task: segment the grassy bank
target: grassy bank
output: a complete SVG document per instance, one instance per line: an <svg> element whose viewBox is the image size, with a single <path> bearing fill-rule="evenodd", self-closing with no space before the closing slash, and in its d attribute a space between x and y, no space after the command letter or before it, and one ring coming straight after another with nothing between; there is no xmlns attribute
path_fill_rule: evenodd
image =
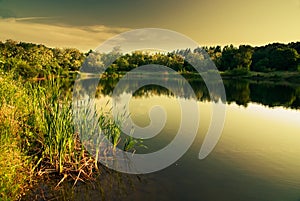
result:
<svg viewBox="0 0 300 201"><path fill-rule="evenodd" d="M203 77L204 76L208 76L208 78L211 73L211 78L215 76L215 72L220 74L222 79L243 79L263 81L270 82L285 82L296 83L300 84L300 72L286 71L280 71L260 72L250 71L242 69L234 69L236 70L224 71L213 71L213 70L206 72L202 72ZM201 74L200 76L198 72L180 72L179 74L183 76L186 79L190 81L191 80L202 80ZM117 72L112 74L104 73L101 77L101 79L110 78L120 78L122 77L127 73L123 71L119 72ZM175 72L173 76L173 74L166 74L159 72L150 72L148 73L152 75L156 75L159 77L164 76L170 78L175 77ZM82 77L87 79L93 77L93 75L86 74L82 73ZM138 78L140 74L136 72L136 77ZM131 74L134 79L134 73L131 73Z"/></svg>
<svg viewBox="0 0 300 201"><path fill-rule="evenodd" d="M24 148L27 138L23 135L30 135L24 127L26 120L23 116L28 116L30 112L27 107L26 100L26 94L19 82L14 81L10 78L5 78L1 77L0 82L0 154L0 197L4 200L13 200L18 199L28 186L32 174L31 170L30 159L24 152Z"/></svg>
<svg viewBox="0 0 300 201"><path fill-rule="evenodd" d="M63 83L60 78L50 79L39 83L25 81L20 79L16 80L13 75L6 75L2 74L0 81L0 130L1 134L0 143L0 193L2 200L16 200L37 180L42 176L46 174L56 174L60 179L58 185L62 182L68 179L76 182L80 180L92 180L95 176L101 172L96 159L91 156L85 149L79 138L79 135L73 124L72 97L71 91L63 88ZM121 135L120 126L112 120L109 114L102 113L98 116L97 123L103 132L116 147L121 140ZM130 142L131 138L128 138L123 148L126 150L132 149L137 142L135 141Z"/></svg>
<svg viewBox="0 0 300 201"><path fill-rule="evenodd" d="M300 84L300 72L282 71L261 72L249 71L242 69L234 69L236 70L232 70L223 72L221 71L219 72L223 80L224 79L244 79L257 81L276 82L285 82L296 83ZM184 72L185 73L181 73L186 79L191 80L196 80L201 79L201 78L198 73Z"/></svg>
<svg viewBox="0 0 300 201"><path fill-rule="evenodd" d="M265 72L244 71L227 71L225 72L221 72L221 74L222 78L227 79L236 78L247 79L263 81L283 81L295 83L300 83L300 72L279 71Z"/></svg>

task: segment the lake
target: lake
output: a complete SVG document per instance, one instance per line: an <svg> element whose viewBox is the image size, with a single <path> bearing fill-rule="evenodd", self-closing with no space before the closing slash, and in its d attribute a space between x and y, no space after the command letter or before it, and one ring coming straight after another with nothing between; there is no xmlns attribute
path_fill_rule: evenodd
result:
<svg viewBox="0 0 300 201"><path fill-rule="evenodd" d="M89 184L79 184L79 187L70 194L65 192L61 195L64 199L85 200L141 200L145 201L160 200L198 200L214 201L218 200L227 201L237 200L248 201L300 201L300 86L287 83L275 83L240 80L224 80L227 98L226 107L226 116L222 135L213 151L203 160L198 159L199 151L211 122L212 110L212 101L203 82L197 81L191 81L190 83L196 94L200 120L197 135L192 145L182 157L169 167L154 173L138 175L130 175L117 173L120 182L115 182L115 176L107 176L104 183L103 178L99 180L102 185L101 189ZM165 88L153 85L141 88L135 92L125 90L116 100L116 104L123 105L122 98L133 94L129 104L130 115L134 123L143 128L150 124L149 112L153 106L160 105L165 111L167 118L165 125L158 135L143 142L148 148L137 148L137 153L147 153L160 150L173 140L179 128L181 116L180 106L177 100L192 101L189 97L180 97L176 96ZM108 101L107 110L111 107L112 100L111 93L118 80L111 80L100 81L98 88L96 103L98 108L103 107Z"/></svg>

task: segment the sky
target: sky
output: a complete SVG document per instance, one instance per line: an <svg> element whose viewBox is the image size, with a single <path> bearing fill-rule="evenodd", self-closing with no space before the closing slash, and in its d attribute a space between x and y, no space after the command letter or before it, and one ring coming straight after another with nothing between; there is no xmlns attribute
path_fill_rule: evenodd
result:
<svg viewBox="0 0 300 201"><path fill-rule="evenodd" d="M288 43L294 41L300 41L300 0L253 0L249 1L239 0L150 0L55 0L48 1L44 0L0 0L0 40L4 41L8 39L44 44L51 47L74 47L84 51L95 48L108 39L126 31L141 28L158 28L169 29L185 35L195 41L201 46L222 45L235 44L233 45L248 44L255 46L276 42Z"/></svg>

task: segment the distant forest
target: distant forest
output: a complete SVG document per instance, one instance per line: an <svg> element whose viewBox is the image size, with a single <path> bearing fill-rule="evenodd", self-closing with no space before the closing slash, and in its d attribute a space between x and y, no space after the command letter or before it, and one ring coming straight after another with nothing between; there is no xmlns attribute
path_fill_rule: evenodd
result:
<svg viewBox="0 0 300 201"><path fill-rule="evenodd" d="M255 47L248 45L242 45L235 47L232 45L226 46L204 47L191 50L192 49L179 50L165 54L161 53L152 54L138 51L131 54L119 55L113 63L107 70L108 73L116 73L131 70L139 66L149 64L158 64L167 66L179 72L195 72L195 69L184 59L188 57L204 57L203 50L207 52L209 56L219 70L224 72L237 71L248 72L252 71L259 72L266 72L281 71L300 72L300 42L293 42L288 44L274 43L263 46ZM12 72L17 75L25 77L44 77L46 73L63 74L74 71L78 71L82 65L86 57L93 52L83 53L74 48L67 48L63 49L57 48L50 48L43 45L8 40L4 42L0 42L0 71L7 72ZM110 55L98 53L98 56L104 58ZM117 51L110 54L119 54ZM97 64L93 67L97 68Z"/></svg>

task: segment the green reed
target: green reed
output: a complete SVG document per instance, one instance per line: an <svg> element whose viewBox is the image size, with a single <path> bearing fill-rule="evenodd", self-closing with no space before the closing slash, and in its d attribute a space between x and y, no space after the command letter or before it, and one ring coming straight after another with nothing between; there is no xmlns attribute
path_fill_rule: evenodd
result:
<svg viewBox="0 0 300 201"><path fill-rule="evenodd" d="M140 142L130 137L124 137L122 145L119 143L122 141L121 122L125 117L118 118L118 121L114 121L110 114L101 110L97 112L96 108L83 110L80 115L86 115L85 121L80 128L74 126L74 111L72 107L72 95L71 90L64 89L64 82L63 78L55 77L51 77L41 82L32 82L20 80L15 80L14 76L4 75L0 79L0 149L1 153L0 158L0 196L10 198L14 200L22 190L31 183L33 177L38 179L37 175L49 174L55 172L63 175L62 182L67 176L76 181L79 180L92 179L94 174L99 171L98 162L99 157L106 157L105 153L102 153L101 144L103 140L103 136L112 143L114 148L120 146L127 151L132 151L136 145ZM95 151L88 153L86 148L90 145L81 142L86 140L80 135L83 130L91 130L96 132L86 137L91 139L95 146ZM8 155L3 154L12 152L12 156ZM91 124L90 117L95 120ZM101 136L97 131L101 131Z"/></svg>
<svg viewBox="0 0 300 201"><path fill-rule="evenodd" d="M66 173L69 171L78 171L87 164L89 164L89 169L98 169L98 156L105 157L105 154L101 153L101 144L104 137L113 144L113 147L121 146L121 149L128 151L132 151L137 144L141 143L141 142L131 137L124 137L124 144L119 144L122 140L121 131L121 123L126 119L125 115L119 115L117 120L113 120L110 114L102 109L98 112L95 105L91 104L91 100L86 100L90 107L84 107L84 110L79 110L79 114L74 114L72 102L72 96L71 92L63 88L63 80L60 78L54 78L46 81L43 85L37 84L30 84L28 88L32 95L35 117L35 125L39 125L38 131L43 135L39 137L43 143L43 160L48 159L51 165L55 165L55 169L60 173ZM82 127L76 129L74 126L74 116L80 115L85 122L75 122ZM88 153L85 148L92 144L93 146L92 153ZM91 133L87 136L80 135L83 133L87 133L87 132ZM91 144L83 143L88 141L85 138L89 138ZM91 158L91 154L95 156L95 158Z"/></svg>

